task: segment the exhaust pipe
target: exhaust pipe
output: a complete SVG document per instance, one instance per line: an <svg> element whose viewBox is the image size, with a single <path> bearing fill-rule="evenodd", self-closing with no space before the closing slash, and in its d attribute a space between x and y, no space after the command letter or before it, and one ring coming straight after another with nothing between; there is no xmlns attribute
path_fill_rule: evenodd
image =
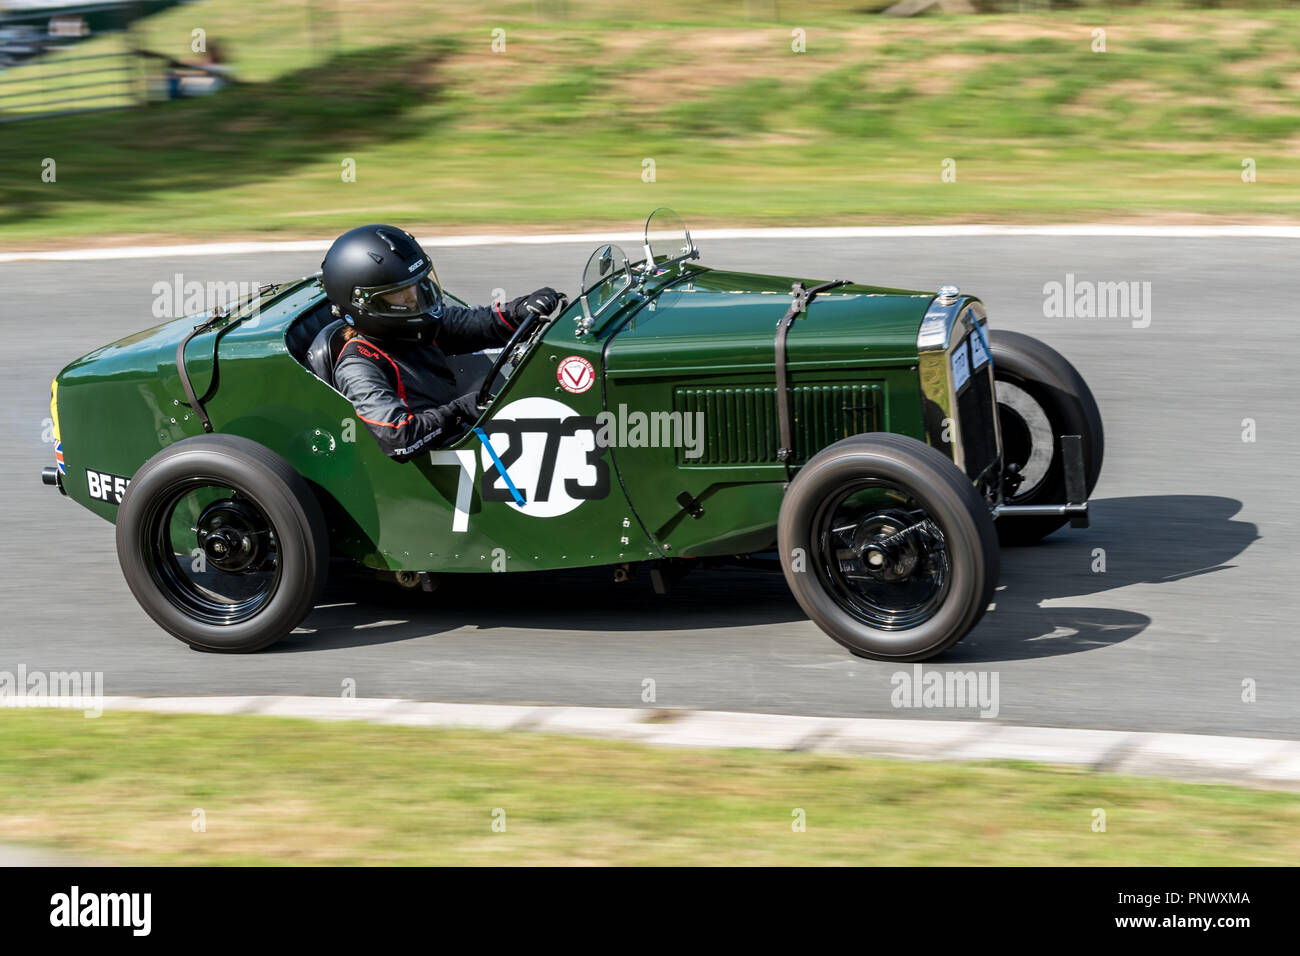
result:
<svg viewBox="0 0 1300 956"><path fill-rule="evenodd" d="M41 477L42 483L48 486L54 486L58 488L61 494L67 495L67 493L62 484L57 466L47 466L42 469Z"/></svg>

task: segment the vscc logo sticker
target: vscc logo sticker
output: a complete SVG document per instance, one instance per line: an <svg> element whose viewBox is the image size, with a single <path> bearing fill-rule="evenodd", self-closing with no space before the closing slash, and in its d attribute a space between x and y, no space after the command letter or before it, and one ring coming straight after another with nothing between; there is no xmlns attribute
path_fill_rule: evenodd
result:
<svg viewBox="0 0 1300 956"><path fill-rule="evenodd" d="M479 451L483 469L481 492L483 501L508 502L513 509L533 517L555 517L576 509L583 501L604 498L609 495L611 476L604 449L596 441L597 422L595 416L582 416L558 400L532 396L508 404L483 427L511 480L524 497L525 505L517 505L485 446Z"/></svg>
<svg viewBox="0 0 1300 956"><path fill-rule="evenodd" d="M568 392L577 394L585 392L591 388L595 381L595 371L591 362L582 356L569 356L560 362L557 368L557 382Z"/></svg>

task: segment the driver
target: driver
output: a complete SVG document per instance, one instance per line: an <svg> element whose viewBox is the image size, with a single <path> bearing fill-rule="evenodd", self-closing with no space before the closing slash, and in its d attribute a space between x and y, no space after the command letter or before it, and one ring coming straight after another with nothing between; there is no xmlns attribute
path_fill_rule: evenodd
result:
<svg viewBox="0 0 1300 956"><path fill-rule="evenodd" d="M556 309L561 296L548 286L503 305L467 307L444 300L430 259L409 232L387 225L366 225L345 232L332 245L322 263L322 283L335 312L346 319L345 342L335 364L334 377L337 388L351 403L387 456L404 462L423 450L452 443L479 419L475 393L456 396L456 381L445 357L505 344L528 313L549 314Z"/></svg>

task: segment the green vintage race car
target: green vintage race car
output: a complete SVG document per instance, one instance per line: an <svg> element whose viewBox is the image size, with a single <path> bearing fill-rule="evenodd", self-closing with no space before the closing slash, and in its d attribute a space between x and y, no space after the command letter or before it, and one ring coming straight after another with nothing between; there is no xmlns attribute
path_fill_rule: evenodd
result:
<svg viewBox="0 0 1300 956"><path fill-rule="evenodd" d="M1104 451L1100 415L1086 384L1060 354L1022 334L988 330L983 303L948 286L935 293L714 270L701 265L690 234L670 210L655 210L636 256L605 243L588 258L576 299L522 324L504 349L455 359L465 391L480 390L479 425L454 444L402 464L385 457L331 381L343 331L315 276L263 288L247 302L204 319L174 320L93 351L58 373L51 398L59 461L42 478L90 510L115 523L120 564L133 594L158 625L197 649L243 653L263 649L293 630L316 603L332 563L431 588L435 575L613 565L617 577L647 566L658 588L698 561L748 563L775 550L788 585L811 619L855 655L893 661L925 660L958 642L984 614L999 576L999 543L1029 544L1068 522L1083 526Z"/></svg>

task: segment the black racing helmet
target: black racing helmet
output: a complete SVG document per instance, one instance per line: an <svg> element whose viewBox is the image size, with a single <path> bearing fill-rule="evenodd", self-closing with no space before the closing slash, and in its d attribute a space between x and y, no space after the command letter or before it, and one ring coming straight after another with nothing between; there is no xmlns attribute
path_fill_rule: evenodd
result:
<svg viewBox="0 0 1300 956"><path fill-rule="evenodd" d="M413 237L402 229L388 225L374 224L355 228L343 234L332 244L321 265L323 286L332 306L363 334L387 339L416 339L441 312L442 298L431 260Z"/></svg>

